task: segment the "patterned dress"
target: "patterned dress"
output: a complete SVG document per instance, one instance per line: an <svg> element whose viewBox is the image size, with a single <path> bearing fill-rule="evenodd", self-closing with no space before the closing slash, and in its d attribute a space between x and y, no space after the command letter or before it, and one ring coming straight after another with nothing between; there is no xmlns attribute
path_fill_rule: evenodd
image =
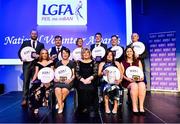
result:
<svg viewBox="0 0 180 124"><path fill-rule="evenodd" d="M110 84L104 80L102 78L102 86L101 84L103 92L103 96L107 95L109 98L110 103L112 103L113 105L114 100L117 100L119 105L120 104L122 103L121 99L122 93L122 89L123 91L122 87L121 87L118 85L114 84ZM113 62L106 62L103 67L103 69L104 71L107 67L112 66L116 67L115 63Z"/></svg>
<svg viewBox="0 0 180 124"><path fill-rule="evenodd" d="M33 109L36 109L40 107L48 105L47 104L48 99L49 101L49 93L50 87L46 88L41 82L41 81L37 79L32 83L32 87L30 88L29 103L29 107ZM54 64L53 62L51 63L47 64L49 65L44 66L39 63L36 63L35 67L36 65L39 69L40 71L43 68L47 67L51 67L55 65Z"/></svg>

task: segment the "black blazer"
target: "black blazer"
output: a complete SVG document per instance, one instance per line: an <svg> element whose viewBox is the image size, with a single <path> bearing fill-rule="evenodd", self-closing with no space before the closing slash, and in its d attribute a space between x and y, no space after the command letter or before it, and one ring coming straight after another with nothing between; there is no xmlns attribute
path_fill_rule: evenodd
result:
<svg viewBox="0 0 180 124"><path fill-rule="evenodd" d="M31 48L31 40L26 40L28 41L24 41L19 50L18 53L19 58L22 59L20 55L21 50L25 47L30 46ZM44 44L39 42L40 41L37 41L37 45L35 49L37 54L40 54L40 51L44 48Z"/></svg>
<svg viewBox="0 0 180 124"><path fill-rule="evenodd" d="M100 47L101 45L105 50L106 51L107 50L107 46L108 45L101 43ZM93 49L94 49L96 44L92 44L90 47L91 52Z"/></svg>

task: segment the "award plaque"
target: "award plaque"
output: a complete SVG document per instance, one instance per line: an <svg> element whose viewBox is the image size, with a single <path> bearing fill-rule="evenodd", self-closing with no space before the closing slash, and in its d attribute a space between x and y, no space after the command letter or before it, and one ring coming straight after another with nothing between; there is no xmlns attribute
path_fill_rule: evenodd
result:
<svg viewBox="0 0 180 124"><path fill-rule="evenodd" d="M132 44L134 52L139 55L141 55L145 50L145 45L141 42L135 42Z"/></svg>
<svg viewBox="0 0 180 124"><path fill-rule="evenodd" d="M27 60L25 61L30 62L34 60L34 57L32 57L33 52L34 53L36 53L35 49L29 46L28 46L26 47L25 47L21 50L20 55L22 59L23 60Z"/></svg>
<svg viewBox="0 0 180 124"><path fill-rule="evenodd" d="M106 73L107 74L103 76L103 79L110 84L114 84L115 82L115 80L119 80L120 78L120 72L118 68L113 66L110 66L104 69L106 70L104 70Z"/></svg>
<svg viewBox="0 0 180 124"><path fill-rule="evenodd" d="M60 76L59 78L60 82L65 82L63 81L67 80L67 76Z"/></svg>
<svg viewBox="0 0 180 124"><path fill-rule="evenodd" d="M96 47L92 50L92 56L94 59L98 59L95 57L101 57L102 59L105 55L105 51L106 52L104 48L100 46Z"/></svg>
<svg viewBox="0 0 180 124"><path fill-rule="evenodd" d="M61 82L65 82L64 81L71 78L72 76L72 71L71 70L68 66L63 65L59 66L59 67L55 69L55 78Z"/></svg>
<svg viewBox="0 0 180 124"><path fill-rule="evenodd" d="M134 81L138 81L141 79L139 78L144 78L144 74L141 68L140 68L136 66L131 66L127 68L126 71L126 75L129 79L130 78L134 79Z"/></svg>
<svg viewBox="0 0 180 124"><path fill-rule="evenodd" d="M114 52L115 52L114 56L115 54L115 59L120 58L121 57L123 53L123 49L119 46L115 46L110 49Z"/></svg>
<svg viewBox="0 0 180 124"><path fill-rule="evenodd" d="M72 52L73 58L75 61L80 60L81 60L81 54L82 48L76 48L75 50L74 48L73 54Z"/></svg>
<svg viewBox="0 0 180 124"><path fill-rule="evenodd" d="M46 68L42 68L38 73L38 79L43 83L50 83L54 78L54 73L53 69L49 67L44 67Z"/></svg>

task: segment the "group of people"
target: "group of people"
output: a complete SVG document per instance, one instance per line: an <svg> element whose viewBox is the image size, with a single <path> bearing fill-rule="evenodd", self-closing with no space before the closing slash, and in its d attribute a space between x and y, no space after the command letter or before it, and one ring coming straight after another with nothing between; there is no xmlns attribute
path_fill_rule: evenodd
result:
<svg viewBox="0 0 180 124"><path fill-rule="evenodd" d="M144 102L146 91L145 83L143 77L137 81L127 77L125 73L126 69L131 66L139 66L143 71L144 64L143 60L146 55L136 55L133 49L132 44L128 45L125 50L121 45L124 54L120 57L115 59L115 55L111 48L115 46L119 46L118 40L118 36L114 35L111 37L111 41L112 47L108 48L107 49L107 45L102 43L102 37L101 33L95 33L95 44L90 45L90 49L83 47L83 38L77 38L76 44L78 48L82 48L81 53L81 60L74 61L69 58L71 53L69 49L62 45L62 37L58 35L54 37L55 42L55 46L48 50L44 48L44 44L38 41L38 32L35 30L31 30L31 40L24 41L19 50L19 57L23 62L23 97L21 105L25 108L28 104L32 108L35 114L38 114L39 107L44 106L48 106L48 97L50 93L50 88L54 87L53 88L56 97L57 103L56 108L58 109L58 113L62 113L64 108L64 104L67 96L72 88L76 88L78 97L78 111L81 113L87 113L92 114L97 112L99 106L98 87L100 87L102 94L104 102L105 109L105 113L109 114L110 113L116 114L118 110L118 106L120 101L120 94L121 86L129 90L132 103L132 110L134 114L140 113L144 113ZM72 74L71 79L61 80L54 78L54 80L48 83L43 84L38 78L38 73L42 68L49 67L55 70L57 68L62 65L68 66L72 70ZM115 80L115 83L111 84L107 82L109 81L102 80L102 77L108 75L108 73L105 69L110 66L116 67L120 73L120 78ZM21 50L27 46L33 47L36 51L36 54L32 57L36 58L30 62L23 59L20 54ZM106 52L104 57L96 60L92 58L92 50L99 46L104 48ZM132 33L132 42L139 42L139 37L137 33ZM108 103L113 103L113 108L111 111ZM57 59L59 54L61 55L61 60ZM30 82L32 86L30 88Z"/></svg>

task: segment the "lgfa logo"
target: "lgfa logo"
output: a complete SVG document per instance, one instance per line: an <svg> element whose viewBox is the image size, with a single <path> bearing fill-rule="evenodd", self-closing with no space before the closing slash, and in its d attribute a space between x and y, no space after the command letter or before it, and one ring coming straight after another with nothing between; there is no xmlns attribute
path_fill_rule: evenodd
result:
<svg viewBox="0 0 180 124"><path fill-rule="evenodd" d="M86 25L87 23L87 0L38 0L38 5L37 20L37 24L40 25Z"/></svg>

